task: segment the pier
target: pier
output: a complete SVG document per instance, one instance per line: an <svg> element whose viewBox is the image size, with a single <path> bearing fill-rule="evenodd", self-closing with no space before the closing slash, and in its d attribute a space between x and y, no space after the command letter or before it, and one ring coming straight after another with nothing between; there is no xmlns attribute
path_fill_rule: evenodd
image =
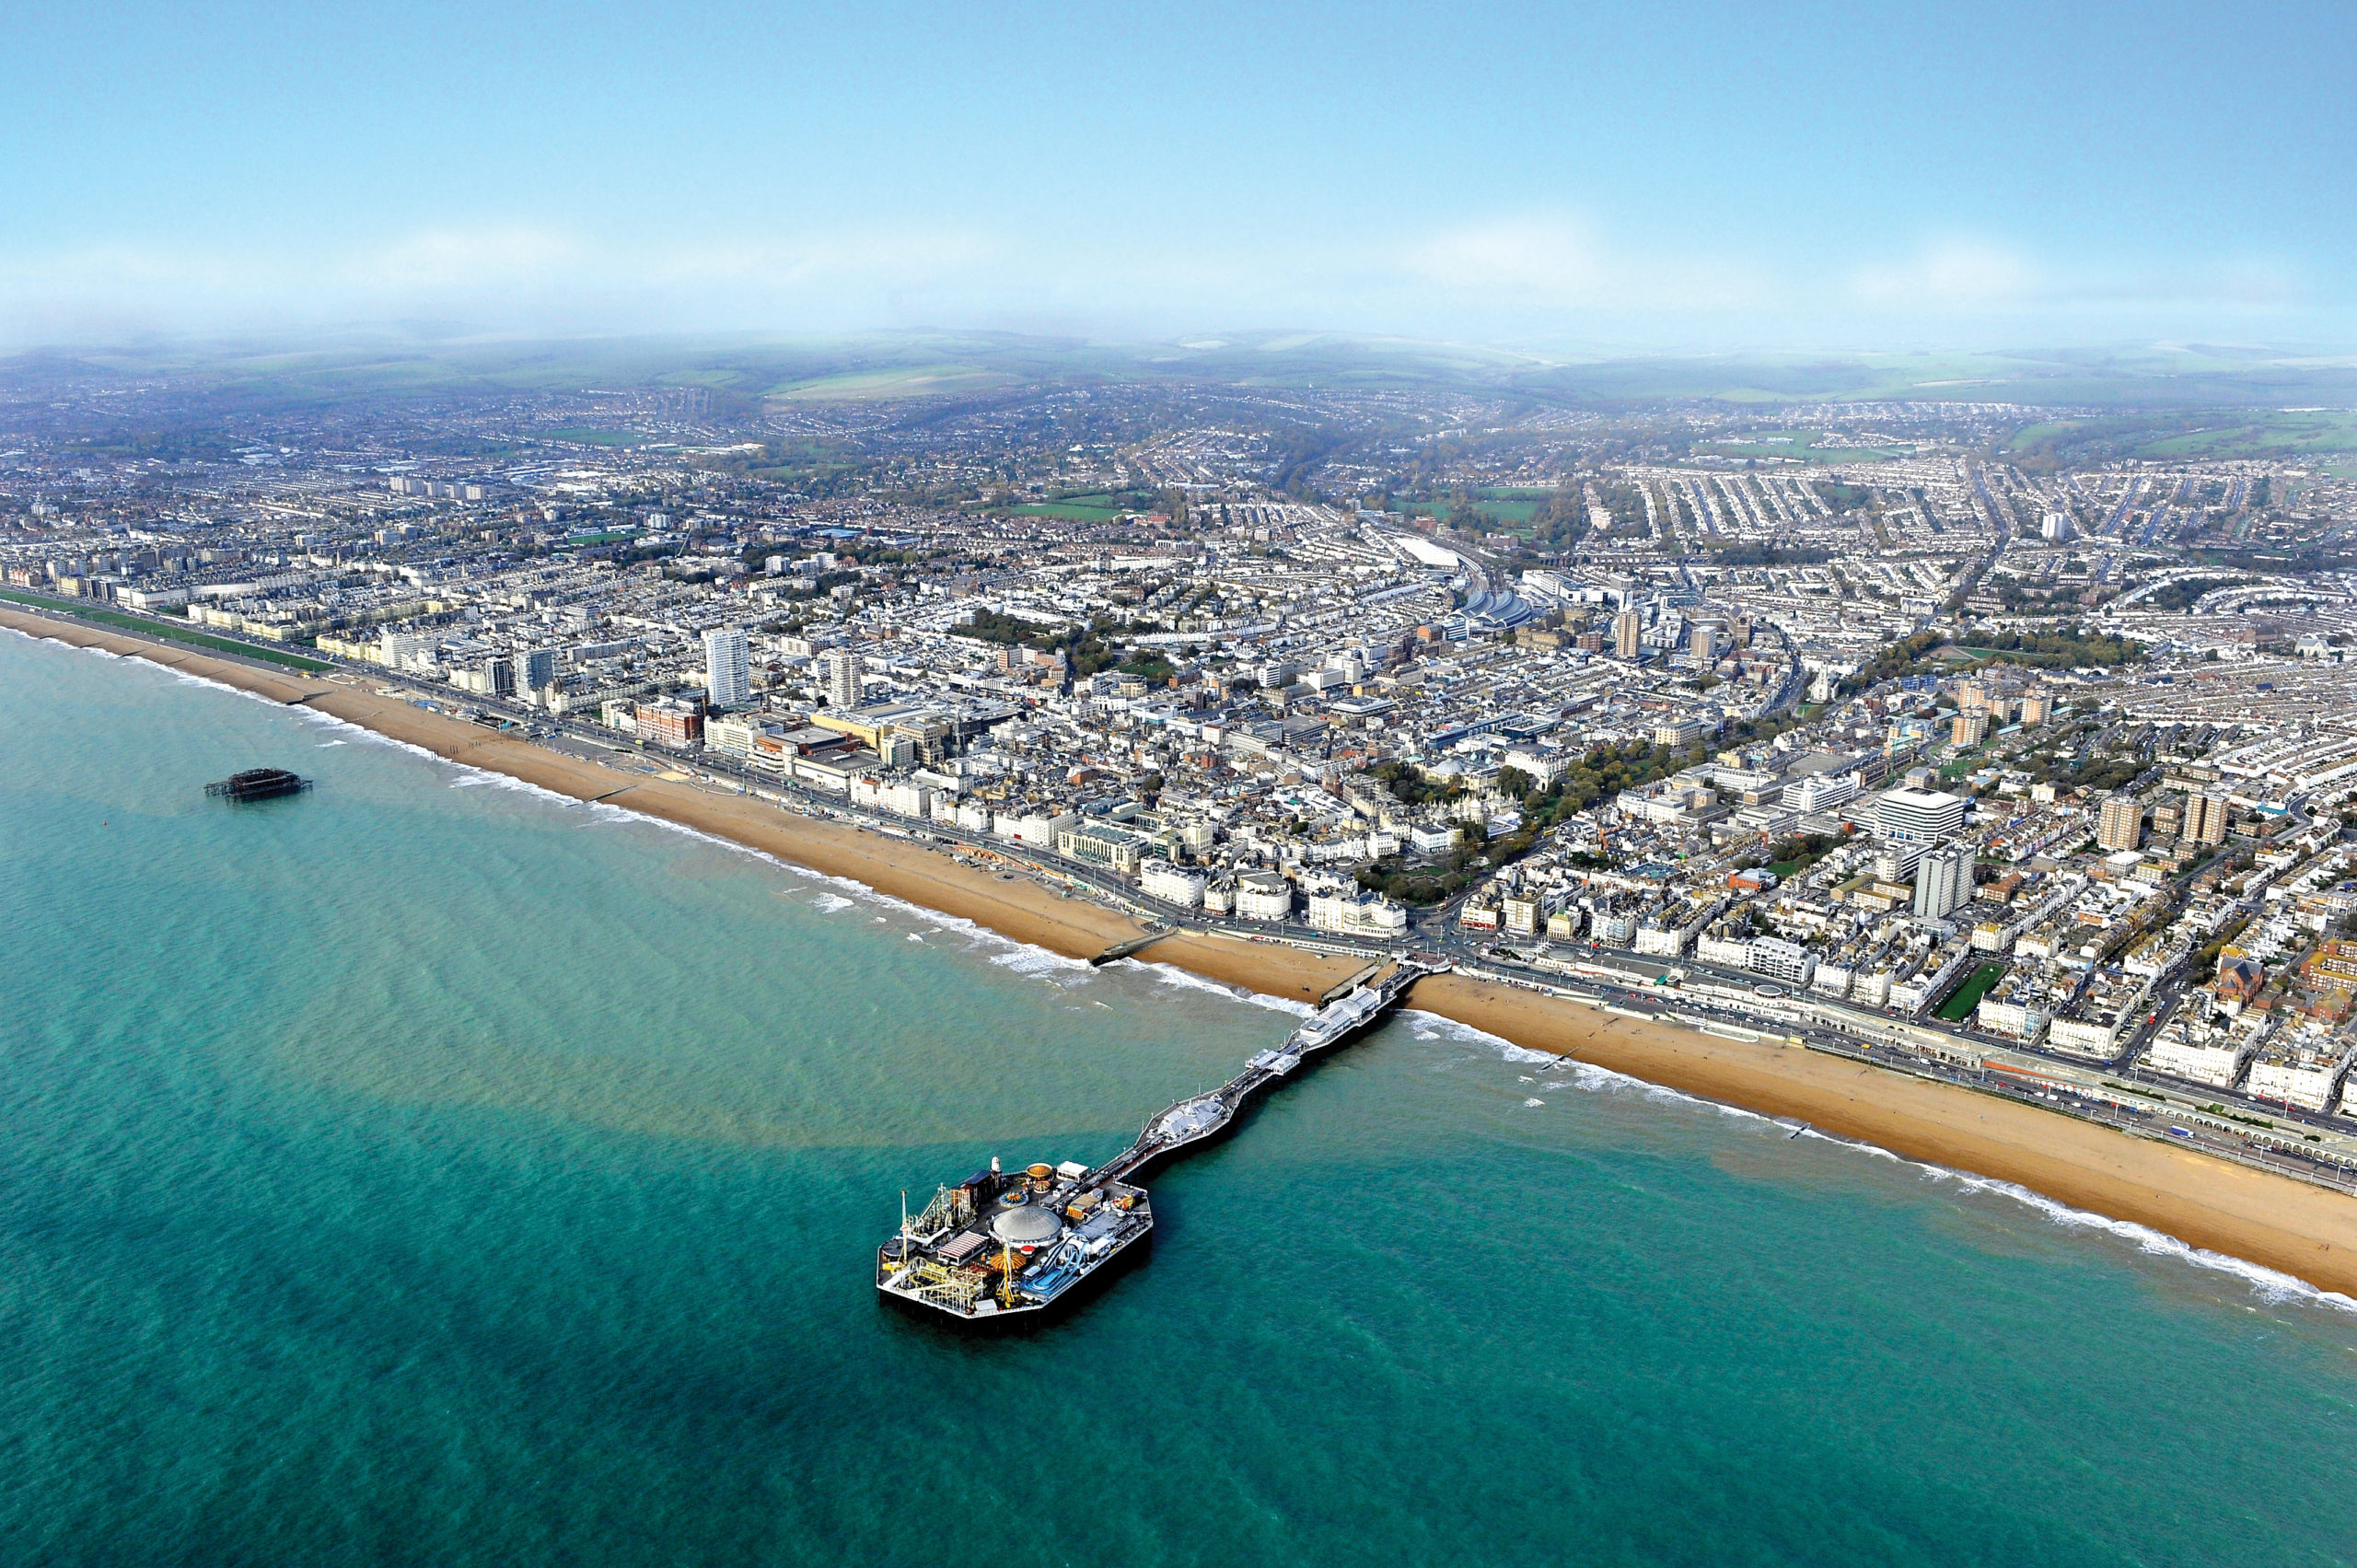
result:
<svg viewBox="0 0 2357 1568"><path fill-rule="evenodd" d="M1178 933L1176 926L1166 926L1110 946L1088 960L1092 967L1100 967L1132 956Z"/></svg>
<svg viewBox="0 0 2357 1568"><path fill-rule="evenodd" d="M1374 986L1362 985L1312 1015L1283 1044L1255 1055L1239 1074L1215 1089L1177 1103L1152 1119L1131 1147L1090 1174L1097 1180L1127 1181L1187 1147L1219 1136L1255 1096L1290 1075L1305 1063L1360 1035L1399 1005L1418 980L1448 967L1435 960L1405 958Z"/></svg>
<svg viewBox="0 0 2357 1568"><path fill-rule="evenodd" d="M1282 1044L1257 1053L1237 1075L1216 1088L1176 1103L1151 1118L1132 1145L1095 1169L1074 1162L1034 1164L1010 1173L995 1158L955 1187L944 1185L918 1214L909 1214L904 1193L901 1225L877 1251L877 1286L883 1297L969 1321L1039 1313L1071 1298L1083 1283L1151 1236L1153 1215L1149 1195L1138 1180L1148 1167L1229 1132L1252 1098L1317 1057L1364 1033L1400 1004L1418 980L1449 967L1436 958L1407 958L1374 984L1357 986L1308 1016Z"/></svg>
<svg viewBox="0 0 2357 1568"><path fill-rule="evenodd" d="M239 772L229 778L204 785L205 796L239 803L258 801L307 791L313 786L313 782L283 769L261 768Z"/></svg>

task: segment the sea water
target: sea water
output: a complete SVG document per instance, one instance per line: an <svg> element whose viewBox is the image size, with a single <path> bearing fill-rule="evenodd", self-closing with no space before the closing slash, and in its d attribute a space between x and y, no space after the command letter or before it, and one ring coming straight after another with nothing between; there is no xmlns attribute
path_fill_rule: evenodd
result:
<svg viewBox="0 0 2357 1568"><path fill-rule="evenodd" d="M1917 1563L2347 1562L2357 1551L2357 1314L2256 1270L2243 1274L1948 1177L1408 1015L1272 1096L1235 1138L1160 1175L1154 1250L1066 1322L980 1340L878 1304L872 1251L900 1213L988 1159L1101 1160L1167 1101L1218 1082L1292 1025L1283 1010L1134 963L1096 971L691 835L488 779L331 722L156 669L7 634L0 655L0 1563ZM246 807L205 799L203 783L259 764L317 778L309 795Z"/></svg>

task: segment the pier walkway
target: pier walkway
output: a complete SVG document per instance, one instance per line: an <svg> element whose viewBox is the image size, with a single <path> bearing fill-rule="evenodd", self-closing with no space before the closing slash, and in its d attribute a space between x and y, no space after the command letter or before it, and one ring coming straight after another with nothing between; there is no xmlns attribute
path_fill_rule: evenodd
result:
<svg viewBox="0 0 2357 1568"><path fill-rule="evenodd" d="M1149 1121L1133 1144L1089 1175L1090 1183L1134 1180L1147 1167L1225 1132L1253 1096L1287 1076L1311 1056L1324 1052L1364 1032L1401 1003L1418 980L1447 970L1448 964L1426 958L1408 958L1373 985L1355 990L1315 1013L1281 1045L1258 1053L1238 1074L1215 1089L1174 1104Z"/></svg>

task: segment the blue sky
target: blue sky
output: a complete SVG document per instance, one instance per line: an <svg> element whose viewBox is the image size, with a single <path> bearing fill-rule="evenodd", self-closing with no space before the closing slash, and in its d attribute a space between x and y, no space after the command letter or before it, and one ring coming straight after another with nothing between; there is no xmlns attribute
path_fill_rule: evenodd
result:
<svg viewBox="0 0 2357 1568"><path fill-rule="evenodd" d="M2170 339L2337 348L2357 341L2357 12L2343 5L1864 6L22 6L8 23L16 71L0 110L8 173L0 209L0 343L64 341L135 331L283 331L428 319L507 332L988 326L1152 336L1285 326L1606 350L2006 345Z"/></svg>

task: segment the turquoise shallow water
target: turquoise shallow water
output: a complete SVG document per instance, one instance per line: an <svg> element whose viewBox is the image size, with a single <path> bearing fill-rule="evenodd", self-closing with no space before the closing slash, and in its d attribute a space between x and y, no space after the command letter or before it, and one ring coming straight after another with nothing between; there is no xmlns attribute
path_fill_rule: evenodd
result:
<svg viewBox="0 0 2357 1568"><path fill-rule="evenodd" d="M0 665L0 1562L86 1563L2331 1563L2357 1556L2357 1314L2055 1219L2011 1197L1600 1074L1568 1072L1413 1014L1281 1093L1232 1141L1159 1177L1155 1250L1070 1323L1029 1336L970 1342L878 1308L867 1270L898 1204L987 1157L1102 1158L1169 1098L1215 1081L1289 1026L1282 1013L1130 966L1092 973L680 833L500 785L324 722L134 665L1 635ZM203 782L261 761L317 775L312 796L246 810L204 802Z"/></svg>

